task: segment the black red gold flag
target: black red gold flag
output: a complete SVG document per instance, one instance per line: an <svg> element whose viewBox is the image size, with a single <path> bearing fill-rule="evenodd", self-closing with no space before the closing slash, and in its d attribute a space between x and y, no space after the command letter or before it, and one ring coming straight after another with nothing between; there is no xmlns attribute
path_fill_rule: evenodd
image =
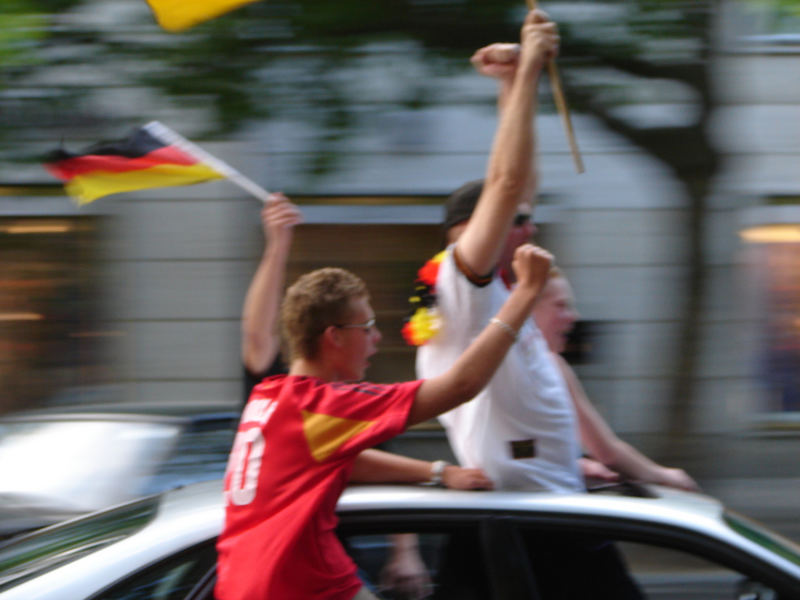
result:
<svg viewBox="0 0 800 600"><path fill-rule="evenodd" d="M48 158L44 168L64 182L67 193L81 205L110 194L152 188L192 184L228 177L226 165L209 156L191 152L164 133L172 132L155 121L135 130L126 139L96 144L78 153L69 152L63 149L55 150Z"/></svg>

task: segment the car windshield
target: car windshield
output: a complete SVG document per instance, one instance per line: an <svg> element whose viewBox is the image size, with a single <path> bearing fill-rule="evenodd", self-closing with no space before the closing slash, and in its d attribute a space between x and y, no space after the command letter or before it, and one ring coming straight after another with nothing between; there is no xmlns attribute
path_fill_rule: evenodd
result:
<svg viewBox="0 0 800 600"><path fill-rule="evenodd" d="M800 566L800 546L793 542L763 527L756 522L734 511L729 510L724 513L723 518L728 525L739 534L795 564Z"/></svg>
<svg viewBox="0 0 800 600"><path fill-rule="evenodd" d="M89 517L67 522L18 539L9 541L0 547L0 591L21 583L29 579L105 547L138 531L154 517L157 511L158 497L151 497L146 499Z"/></svg>
<svg viewBox="0 0 800 600"><path fill-rule="evenodd" d="M0 491L7 497L20 496L42 504L84 511L103 508L140 495L145 482L172 447L179 433L179 427L170 423L79 419L58 421L9 421L0 424Z"/></svg>

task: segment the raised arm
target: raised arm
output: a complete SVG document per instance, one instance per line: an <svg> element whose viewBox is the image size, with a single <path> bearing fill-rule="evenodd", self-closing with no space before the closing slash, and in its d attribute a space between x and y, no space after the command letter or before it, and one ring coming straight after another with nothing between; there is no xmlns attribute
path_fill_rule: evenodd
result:
<svg viewBox="0 0 800 600"><path fill-rule="evenodd" d="M510 84L501 77L501 114L490 156L481 197L458 243L457 251L460 258L472 272L478 275L488 274L495 266L500 256L513 218L520 203L531 203L536 177L534 165L535 152L534 120L537 104L537 85L540 73L546 62L557 53L558 43L557 28L542 11L535 10L528 13L521 31L521 42L518 56L512 52L500 54L499 58L516 64ZM499 54L488 49L473 56L473 62L493 60Z"/></svg>
<svg viewBox="0 0 800 600"><path fill-rule="evenodd" d="M489 381L516 339L516 334L530 314L534 301L545 283L552 261L552 256L546 250L526 243L515 250L512 266L517 278L517 284L497 314L451 367L443 374L425 381L421 384L407 421L407 427L426 420L448 411L478 394Z"/></svg>
<svg viewBox="0 0 800 600"><path fill-rule="evenodd" d="M301 213L283 194L271 194L270 199L261 211L262 228L267 241L261 260L248 288L243 307L241 325L242 330L241 343L241 353L244 366L252 373L262 373L276 359L280 346L280 339L277 326L280 304L283 292L286 265L292 241L294 226L301 222Z"/></svg>
<svg viewBox="0 0 800 600"><path fill-rule="evenodd" d="M576 409L582 442L593 458L627 478L643 482L654 483L686 490L699 490L697 483L682 469L665 467L651 460L632 446L619 438L611 429L589 400L575 373L563 358L557 354L553 354L566 381Z"/></svg>

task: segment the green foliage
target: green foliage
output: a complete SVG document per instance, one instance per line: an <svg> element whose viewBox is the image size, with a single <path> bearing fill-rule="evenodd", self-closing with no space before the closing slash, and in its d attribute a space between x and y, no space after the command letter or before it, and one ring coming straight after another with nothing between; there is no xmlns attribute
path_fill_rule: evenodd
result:
<svg viewBox="0 0 800 600"><path fill-rule="evenodd" d="M323 171L336 165L329 155L341 139L351 134L360 113L404 107L418 108L437 101L443 77L470 68L467 58L478 47L497 40L515 41L525 9L524 0L268 0L252 3L181 34L166 33L157 26L144 0L4 0L0 12L0 59L4 64L0 101L0 157L15 160L24 155L19 143L50 128L54 139L78 130L89 139L119 134L122 129L154 115L136 113L140 105L122 106L109 101L146 95L153 106L172 111L196 111L207 126L202 136L216 136L239 131L255 121L283 116L310 124L318 137L319 158L314 170ZM717 3L709 0L613 0L577 3L552 0L542 4L559 22L562 35L562 70L574 110L592 110L623 135L638 135L610 117L614 106L650 101L649 80L672 81L689 88L693 101L705 109L711 102L706 70L712 15ZM353 91L364 82L354 80L356 69L377 63L392 71L394 94L366 101ZM414 53L420 70L407 74L392 61L393 53ZM581 77L585 70L612 69L626 77ZM95 14L118 14L121 18L95 18ZM795 8L799 2L784 0L780 5Z"/></svg>
<svg viewBox="0 0 800 600"><path fill-rule="evenodd" d="M4 0L0 10L0 62L3 66L4 75L8 70L34 66L39 62L33 50L42 39L45 16L38 12L34 3L23 0Z"/></svg>
<svg viewBox="0 0 800 600"><path fill-rule="evenodd" d="M778 12L784 12L790 15L800 16L800 0L744 0L746 2L768 8Z"/></svg>
<svg viewBox="0 0 800 600"><path fill-rule="evenodd" d="M322 172L334 166L335 144L352 132L356 112L365 110L353 96L352 70L376 56L391 68L391 44L406 44L424 66L422 76L407 77L398 87L408 90L386 101L408 107L420 107L434 97L442 74L470 67L467 58L476 47L497 39L514 39L524 6L518 2L481 0L390 0L376 3L352 0L334 3L320 0L273 0L251 4L180 34L165 33L156 24L144 0L14 0L4 5L6 41L0 47L6 67L3 81L9 93L0 97L0 157L15 161L30 155L19 147L49 129L53 138L84 136L88 139L111 137L153 115L136 113L135 108L108 104L109 90L119 90L118 99L146 92L163 109L204 113L205 131L193 133L200 137L226 135L247 127L249 123L283 114L311 125L318 137L318 155L313 171ZM103 11L115 10L117 3L125 18L102 18Z"/></svg>

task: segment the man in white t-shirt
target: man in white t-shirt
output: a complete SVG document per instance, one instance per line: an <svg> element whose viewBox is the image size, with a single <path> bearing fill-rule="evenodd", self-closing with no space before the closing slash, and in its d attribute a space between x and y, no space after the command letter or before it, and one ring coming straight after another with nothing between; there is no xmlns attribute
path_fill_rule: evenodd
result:
<svg viewBox="0 0 800 600"><path fill-rule="evenodd" d="M403 330L406 338L420 346L417 355L417 374L421 377L435 376L448 368L502 304L513 284L509 262L515 248L528 241L536 230L530 220L536 185L534 123L536 83L543 64L556 53L558 39L554 24L540 11L532 11L523 26L521 45L494 44L478 50L471 60L481 73L497 77L500 83L500 120L485 180L466 183L447 199L444 225L449 246L419 271L417 302L420 309ZM582 442L607 466L637 480L696 490L696 483L680 469L645 468L646 458L611 434L607 426L570 388L574 386L534 320L530 319L517 331L508 331L518 339L494 378L475 400L441 416L453 451L462 465L483 469L499 489L546 490L564 492L585 490L581 458Z"/></svg>
<svg viewBox="0 0 800 600"><path fill-rule="evenodd" d="M579 466L581 450L575 411L565 380L552 358L544 338L533 320L529 319L518 332L508 332L517 338L506 359L488 385L474 400L439 417L460 465L480 466L499 489L548 490L562 492L584 491L585 486ZM475 271L464 255L461 237L457 244L450 244L441 258L435 283L435 310L440 330L417 352L417 374L423 377L444 371L488 321L508 294L508 282L501 262L493 276L482 278L472 275ZM453 194L448 203L448 217L474 206L482 188L481 182L471 182ZM512 226L509 240L531 236L532 226L521 211ZM448 229L449 234L458 236L458 230L476 221L470 219Z"/></svg>
<svg viewBox="0 0 800 600"><path fill-rule="evenodd" d="M534 120L537 96L537 82L543 66L557 53L558 37L555 25L541 11L531 11L522 27L521 44L493 44L477 51L472 60L479 72L498 78L500 118L485 179L467 183L452 194L446 204L445 228L448 246L420 269L412 302L417 309L402 331L407 341L419 346L416 363L418 377L432 377L444 371L488 322L515 284L509 262L516 247L530 240L536 229L530 221L536 188ZM462 466L482 468L498 489L543 490L578 493L586 489L581 467L581 434L585 419L577 411L567 382L534 319L529 319L518 329L504 328L516 341L489 384L471 401L440 416L452 448ZM644 596L630 578L614 544L606 540L576 535L536 535L524 540L542 598L585 599L595 598L638 599Z"/></svg>
<svg viewBox="0 0 800 600"><path fill-rule="evenodd" d="M542 11L530 11L523 26L520 45L494 44L477 51L471 60L480 72L498 77L500 84L500 119L485 179L464 185L448 199L445 224L449 247L426 267L432 284L424 296L435 301L429 307L437 331L417 352L417 374L423 378L444 372L488 321L508 295L512 277L509 262L515 248L529 240L534 231L530 218L536 185L534 124L538 79L545 64L557 54L558 38L556 27ZM586 489L578 465L580 449L574 411L564 379L550 357L545 340L530 318L519 331L507 331L518 339L489 385L471 402L440 417L455 454L462 465L480 466L500 489L544 489L569 492Z"/></svg>

